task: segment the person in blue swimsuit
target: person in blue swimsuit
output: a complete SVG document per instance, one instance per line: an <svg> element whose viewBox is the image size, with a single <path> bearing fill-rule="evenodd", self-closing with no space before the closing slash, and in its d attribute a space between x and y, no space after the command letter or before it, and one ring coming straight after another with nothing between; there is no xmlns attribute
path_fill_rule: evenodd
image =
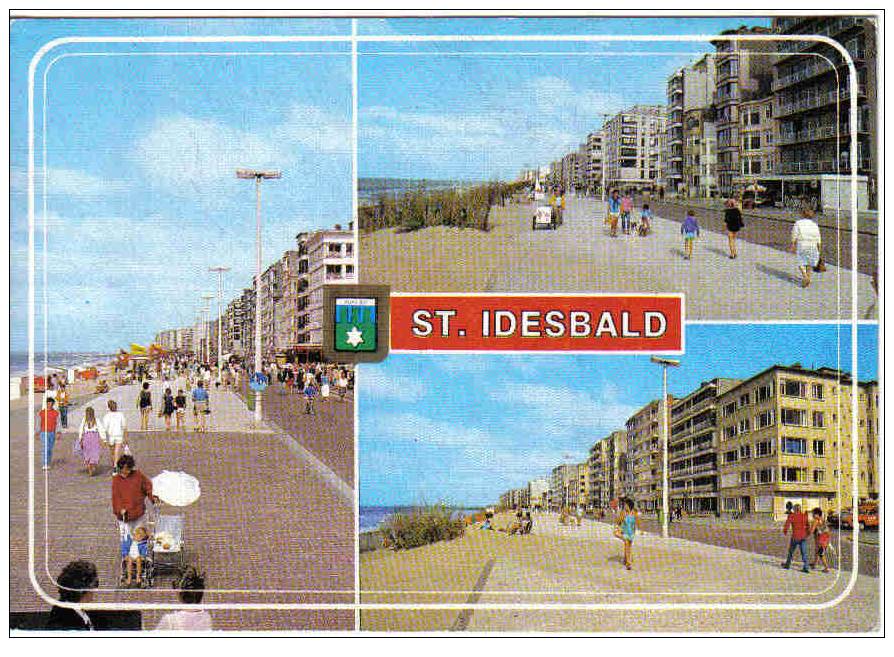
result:
<svg viewBox="0 0 894 657"><path fill-rule="evenodd" d="M628 570L632 569L632 544L635 536L638 520L633 500L629 498L623 500L622 509L619 520L619 531L617 535L624 542L624 565Z"/></svg>

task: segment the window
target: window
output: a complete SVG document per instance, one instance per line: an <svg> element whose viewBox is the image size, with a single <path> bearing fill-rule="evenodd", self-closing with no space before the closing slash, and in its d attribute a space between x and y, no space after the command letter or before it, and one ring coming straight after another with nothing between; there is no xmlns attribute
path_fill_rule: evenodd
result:
<svg viewBox="0 0 894 657"><path fill-rule="evenodd" d="M731 463L735 463L738 459L738 452L735 450L731 450L724 453L724 463L730 464Z"/></svg>
<svg viewBox="0 0 894 657"><path fill-rule="evenodd" d="M807 417L806 419L807 412L804 410L782 408L782 424L789 426L807 426Z"/></svg>
<svg viewBox="0 0 894 657"><path fill-rule="evenodd" d="M756 398L758 403L765 401L769 399L773 396L773 388L772 384L768 384L758 388L756 392Z"/></svg>
<svg viewBox="0 0 894 657"><path fill-rule="evenodd" d="M759 111L756 111L751 113L751 124L754 125L758 125L760 122L760 116Z"/></svg>
<svg viewBox="0 0 894 657"><path fill-rule="evenodd" d="M751 454L751 449L750 445L741 445L739 449L739 454L740 458L744 459L746 458L750 458Z"/></svg>
<svg viewBox="0 0 894 657"><path fill-rule="evenodd" d="M824 470L820 469L815 469L813 472L813 483L818 484L823 483L824 479Z"/></svg>
<svg viewBox="0 0 894 657"><path fill-rule="evenodd" d="M783 467L781 469L781 481L792 483L806 483L807 472L805 468Z"/></svg>
<svg viewBox="0 0 894 657"><path fill-rule="evenodd" d="M791 397L798 397L802 398L806 397L806 386L803 382L788 380L783 380L781 383L783 395Z"/></svg>
<svg viewBox="0 0 894 657"><path fill-rule="evenodd" d="M748 433L750 430L750 420L746 418L740 421L738 427L738 433L741 434Z"/></svg>
<svg viewBox="0 0 894 657"><path fill-rule="evenodd" d="M770 119L772 115L772 109L770 105L768 105L765 109L765 118Z"/></svg>
<svg viewBox="0 0 894 657"><path fill-rule="evenodd" d="M819 411L814 411L812 414L812 426L815 428L824 428L824 413Z"/></svg>
<svg viewBox="0 0 894 657"><path fill-rule="evenodd" d="M806 439L783 437L782 440L782 452L786 454L805 455L807 454L807 443Z"/></svg>
<svg viewBox="0 0 894 657"><path fill-rule="evenodd" d="M767 456L772 454L772 443L769 441L761 441L756 444L756 456L759 457Z"/></svg>
<svg viewBox="0 0 894 657"><path fill-rule="evenodd" d="M725 405L723 411L724 417L728 417L734 413L736 409L736 402L732 402Z"/></svg>
<svg viewBox="0 0 894 657"><path fill-rule="evenodd" d="M814 399L818 399L820 400L824 399L823 390L823 384L814 384L811 386L812 390L812 395Z"/></svg>
<svg viewBox="0 0 894 657"><path fill-rule="evenodd" d="M743 471L739 473L739 484L750 484L752 479L751 476L751 471Z"/></svg>
<svg viewBox="0 0 894 657"><path fill-rule="evenodd" d="M750 393L747 393L740 396L738 401L738 405L740 408L746 406L750 404Z"/></svg>
<svg viewBox="0 0 894 657"><path fill-rule="evenodd" d="M819 456L825 456L825 440L813 440L813 451L814 455Z"/></svg>
<svg viewBox="0 0 894 657"><path fill-rule="evenodd" d="M724 427L724 439L733 439L736 435L736 427L734 426Z"/></svg>

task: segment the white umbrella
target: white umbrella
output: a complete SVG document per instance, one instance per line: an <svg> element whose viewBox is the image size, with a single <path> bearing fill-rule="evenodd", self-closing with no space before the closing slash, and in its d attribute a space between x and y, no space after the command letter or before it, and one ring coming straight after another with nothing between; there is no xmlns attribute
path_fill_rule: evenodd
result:
<svg viewBox="0 0 894 657"><path fill-rule="evenodd" d="M173 506L188 506L197 500L201 493L199 482L195 477L183 472L173 472L164 470L152 479L153 493L164 502Z"/></svg>

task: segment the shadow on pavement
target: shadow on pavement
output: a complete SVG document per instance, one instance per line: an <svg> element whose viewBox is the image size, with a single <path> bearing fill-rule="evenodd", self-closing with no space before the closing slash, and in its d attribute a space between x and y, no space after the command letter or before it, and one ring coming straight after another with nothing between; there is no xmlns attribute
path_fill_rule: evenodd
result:
<svg viewBox="0 0 894 657"><path fill-rule="evenodd" d="M786 282L796 285L800 285L800 280L791 274L775 268L762 264L757 264L756 269L764 273Z"/></svg>

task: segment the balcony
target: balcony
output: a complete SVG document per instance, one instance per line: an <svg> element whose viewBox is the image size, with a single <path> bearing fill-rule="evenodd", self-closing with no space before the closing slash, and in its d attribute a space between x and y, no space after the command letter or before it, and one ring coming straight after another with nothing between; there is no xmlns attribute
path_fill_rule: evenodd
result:
<svg viewBox="0 0 894 657"><path fill-rule="evenodd" d="M775 91L791 86L800 82L825 73L832 71L833 69L827 61L816 59L816 60L789 74L778 78L773 81L772 88Z"/></svg>
<svg viewBox="0 0 894 657"><path fill-rule="evenodd" d="M793 162L785 162L781 163L780 170L782 174L804 174L827 173L838 173L838 169L834 160L819 160L817 161Z"/></svg>
<svg viewBox="0 0 894 657"><path fill-rule="evenodd" d="M817 127L803 130L797 132L793 131L781 132L778 137L776 144L789 144L833 138L837 136L836 127L831 125Z"/></svg>
<svg viewBox="0 0 894 657"><path fill-rule="evenodd" d="M777 107L776 118L822 107L848 99L850 94L850 87L839 90L833 90L811 95L811 96L787 103L778 102ZM866 92L865 86L861 85L858 88L858 95L865 98Z"/></svg>

